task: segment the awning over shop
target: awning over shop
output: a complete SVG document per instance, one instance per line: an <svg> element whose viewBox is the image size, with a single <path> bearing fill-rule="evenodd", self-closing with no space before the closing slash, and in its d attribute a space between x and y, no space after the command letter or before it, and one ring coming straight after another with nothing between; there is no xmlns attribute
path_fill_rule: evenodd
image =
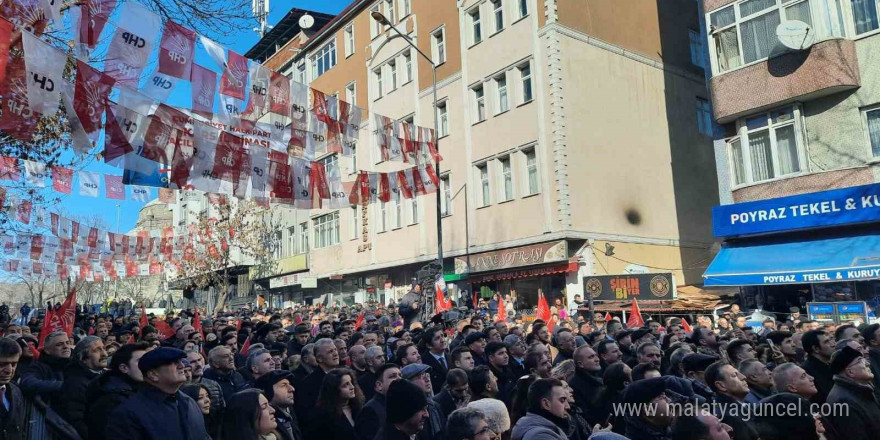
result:
<svg viewBox="0 0 880 440"><path fill-rule="evenodd" d="M570 272L574 272L578 270L578 262L572 262L570 263L561 263L531 268L527 268L500 272L477 276L472 276L466 281L470 284L475 284L501 280L533 277Z"/></svg>
<svg viewBox="0 0 880 440"><path fill-rule="evenodd" d="M835 235L812 239L801 237L797 239L779 237L725 245L703 275L706 286L733 286L756 285L802 284L880 279L880 234L867 234Z"/></svg>

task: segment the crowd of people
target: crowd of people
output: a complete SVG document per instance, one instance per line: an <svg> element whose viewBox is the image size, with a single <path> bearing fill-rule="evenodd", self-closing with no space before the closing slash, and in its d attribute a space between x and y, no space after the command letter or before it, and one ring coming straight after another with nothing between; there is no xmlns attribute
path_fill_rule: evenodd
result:
<svg viewBox="0 0 880 440"><path fill-rule="evenodd" d="M207 319L190 310L149 318L150 325L141 326L139 313L78 313L73 333L53 331L39 344L40 320L21 325L4 322L0 339L0 440L50 439L203 440L574 440L601 439L662 440L796 440L878 438L880 431L880 324L824 326L793 313L787 321L768 319L760 329L750 328L736 306L723 317L698 316L693 327L677 316L645 321L644 327L628 328L617 319L574 313L545 322L515 314L500 320L485 308L463 309L419 321L398 308L305 306L278 310L225 312Z"/></svg>

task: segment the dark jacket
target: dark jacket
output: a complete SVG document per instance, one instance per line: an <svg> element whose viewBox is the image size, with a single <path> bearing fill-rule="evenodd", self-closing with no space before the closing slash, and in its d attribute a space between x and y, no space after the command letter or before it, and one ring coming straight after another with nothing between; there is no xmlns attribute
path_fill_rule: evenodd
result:
<svg viewBox="0 0 880 440"><path fill-rule="evenodd" d="M112 423L108 423L105 433L107 439L144 440L210 440L204 424L204 417L195 401L180 391L173 395L169 395L151 386L145 386L115 409L110 416Z"/></svg>
<svg viewBox="0 0 880 440"><path fill-rule="evenodd" d="M752 423L743 417L750 413L746 410L737 410L736 406L744 407L749 404L739 402L728 396L716 393L714 401L716 410L715 416L725 423L733 428L733 434L730 440L757 440L758 436L757 432Z"/></svg>
<svg viewBox="0 0 880 440"><path fill-rule="evenodd" d="M225 400L222 388L219 383L213 380L202 377L199 381L193 381L193 383L202 385L207 389L211 402L211 414L214 415L220 414L225 407Z"/></svg>
<svg viewBox="0 0 880 440"><path fill-rule="evenodd" d="M808 356L802 367L809 375L813 377L818 392L814 397L810 399L813 403L825 403L828 395L834 385L833 374L829 364L824 363L814 356Z"/></svg>
<svg viewBox="0 0 880 440"><path fill-rule="evenodd" d="M440 394L435 395L433 399L438 405L443 415L444 419L448 419L449 415L458 408L457 407L455 400L449 392L449 391L445 389L439 393Z"/></svg>
<svg viewBox="0 0 880 440"><path fill-rule="evenodd" d="M637 440L671 440L669 434L669 428L658 427L650 424L641 418L636 416L627 416L625 422L625 436L630 439Z"/></svg>
<svg viewBox="0 0 880 440"><path fill-rule="evenodd" d="M433 354L429 351L425 351L421 353L422 363L431 367L430 373L432 384L433 393L438 393L441 391L446 380L446 376L448 372L448 367L452 365L451 357L448 354L444 353L444 357L446 362L446 366L443 366Z"/></svg>
<svg viewBox="0 0 880 440"><path fill-rule="evenodd" d="M870 366L871 370L874 375L873 383L874 389L874 394L880 402L880 348L873 347L869 349L868 358L870 362Z"/></svg>
<svg viewBox="0 0 880 440"><path fill-rule="evenodd" d="M551 365L556 366L558 365L566 360L568 360L572 359L572 355L559 351L559 352L556 357L553 361Z"/></svg>
<svg viewBox="0 0 880 440"><path fill-rule="evenodd" d="M312 371L307 370L305 365L302 361L296 370L293 371L294 379L297 382L304 380Z"/></svg>
<svg viewBox="0 0 880 440"><path fill-rule="evenodd" d="M510 370L506 365L503 369L499 369L489 363L490 371L495 375L497 382L498 390L497 399L502 401L509 406L512 400L512 395L518 378L514 378Z"/></svg>
<svg viewBox="0 0 880 440"><path fill-rule="evenodd" d="M749 389L750 390L745 399L747 403L755 405L759 404L760 400L772 396L774 393L772 389L766 389L755 386L750 386Z"/></svg>
<svg viewBox="0 0 880 440"><path fill-rule="evenodd" d="M85 419L90 440L104 440L110 413L130 397L136 393L139 384L123 374L110 372L103 374L90 383L85 394L88 404Z"/></svg>
<svg viewBox="0 0 880 440"><path fill-rule="evenodd" d="M355 428L343 414L338 415L329 411L315 408L309 421L303 428L303 433L308 440L328 440L357 439ZM353 413L352 418L357 421L359 413Z"/></svg>
<svg viewBox="0 0 880 440"><path fill-rule="evenodd" d="M358 374L357 377L358 384L363 394L366 401L368 401L375 396L375 384L377 375L369 370L367 370Z"/></svg>
<svg viewBox="0 0 880 440"><path fill-rule="evenodd" d="M509 360L508 367L510 370L515 382L520 378L526 374L524 363L521 363L511 356Z"/></svg>
<svg viewBox="0 0 880 440"><path fill-rule="evenodd" d="M61 389L61 394L63 398L56 399L51 403L56 412L76 429L80 436L87 439L89 438L88 427L86 419L86 413L88 402L86 395L89 383L99 375L99 372L92 371L83 365L77 362L72 362L65 371L64 375L65 379Z"/></svg>
<svg viewBox="0 0 880 440"><path fill-rule="evenodd" d="M38 395L42 397L45 402L51 404L53 399L61 392L64 379L64 371L70 362L69 358L59 358L43 352L38 361L32 363L28 366L27 370L22 372L20 384L21 389L26 396L30 397Z"/></svg>
<svg viewBox="0 0 880 440"><path fill-rule="evenodd" d="M575 373L574 377L569 385L573 391L575 399L575 404L580 407L591 427L600 422L605 422L601 418L600 404L597 400L603 384L601 377L578 368Z"/></svg>
<svg viewBox="0 0 880 440"><path fill-rule="evenodd" d="M840 439L876 438L880 430L880 404L874 395L874 391L871 386L857 383L839 375L833 377L834 384L827 400L828 405L843 404L848 408L848 413L832 411L832 415L827 418Z"/></svg>
<svg viewBox="0 0 880 440"><path fill-rule="evenodd" d="M400 431L393 425L385 424L380 430L374 438L374 440L411 440L409 436Z"/></svg>
<svg viewBox="0 0 880 440"><path fill-rule="evenodd" d="M297 420L295 415L286 409L276 405L272 405L275 411L275 417L277 425L276 429L281 437L277 440L303 440L303 437L300 431Z"/></svg>
<svg viewBox="0 0 880 440"><path fill-rule="evenodd" d="M28 431L27 410L27 404L20 388L13 383L9 383L6 387L5 396L10 405L8 412L3 405L0 405L0 440L26 440Z"/></svg>
<svg viewBox="0 0 880 440"><path fill-rule="evenodd" d="M446 418L443 416L442 411L437 403L432 400L428 400L427 410L429 417L425 421L422 431L417 435L417 439L422 440L445 440L444 434L445 432Z"/></svg>
<svg viewBox="0 0 880 440"><path fill-rule="evenodd" d="M372 440L377 434L386 421L386 399L384 394L375 393L374 397L367 402L357 417L355 424L355 430L357 433L357 439L362 440Z"/></svg>
<svg viewBox="0 0 880 440"><path fill-rule="evenodd" d="M246 388L247 386L246 382L242 375L236 371L225 372L217 369L209 368L203 373L203 377L216 382L219 384L225 401L229 400L233 394Z"/></svg>
<svg viewBox="0 0 880 440"><path fill-rule="evenodd" d="M561 428L548 419L540 415L532 413L528 413L520 419L512 429L511 440L568 440L567 433ZM636 437L629 437L635 440Z"/></svg>
<svg viewBox="0 0 880 440"><path fill-rule="evenodd" d="M317 368L309 376L295 385L295 411L298 418L304 426L301 427L305 433L306 426L312 424L313 420L310 419L310 413L315 406L322 382L326 374L321 368Z"/></svg>

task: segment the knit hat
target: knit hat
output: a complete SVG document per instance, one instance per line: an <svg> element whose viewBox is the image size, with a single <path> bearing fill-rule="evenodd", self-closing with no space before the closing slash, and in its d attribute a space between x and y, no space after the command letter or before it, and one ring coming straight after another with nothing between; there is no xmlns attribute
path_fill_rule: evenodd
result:
<svg viewBox="0 0 880 440"><path fill-rule="evenodd" d="M667 386L665 377L657 377L655 378L645 379L633 382L626 387L624 391L623 402L628 403L644 404L649 402L664 392Z"/></svg>
<svg viewBox="0 0 880 440"><path fill-rule="evenodd" d="M424 390L412 383L406 380L396 380L390 385L386 395L386 404L387 422L391 424L404 422L427 406L427 399Z"/></svg>
<svg viewBox="0 0 880 440"><path fill-rule="evenodd" d="M846 345L844 348L834 353L831 360L831 368L834 374L839 374L856 359L863 356L860 352Z"/></svg>

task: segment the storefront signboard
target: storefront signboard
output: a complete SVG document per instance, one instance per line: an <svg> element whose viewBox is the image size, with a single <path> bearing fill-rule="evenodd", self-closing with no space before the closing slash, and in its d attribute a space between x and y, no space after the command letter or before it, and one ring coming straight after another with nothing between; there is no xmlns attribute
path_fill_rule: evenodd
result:
<svg viewBox="0 0 880 440"><path fill-rule="evenodd" d="M805 229L880 221L880 183L799 195L713 207L713 230L716 237L734 237Z"/></svg>
<svg viewBox="0 0 880 440"><path fill-rule="evenodd" d="M677 298L674 281L671 273L651 273L649 274L632 274L589 276L583 278L584 294L585 299L591 297L595 301L611 301L636 299L641 300L672 300Z"/></svg>
<svg viewBox="0 0 880 440"><path fill-rule="evenodd" d="M857 302L811 302L807 303L808 315L809 319L817 321L821 323L829 323L840 324L858 321L865 323L869 322L867 314L867 307L865 302L855 301Z"/></svg>
<svg viewBox="0 0 880 440"><path fill-rule="evenodd" d="M556 262L567 261L568 257L567 241L558 241L495 251L470 255L470 267L468 267L468 257L456 257L455 262L455 274L475 273L498 270Z"/></svg>
<svg viewBox="0 0 880 440"><path fill-rule="evenodd" d="M837 305L838 323L845 323L853 321L860 321L863 323L868 323L866 302L839 302Z"/></svg>

